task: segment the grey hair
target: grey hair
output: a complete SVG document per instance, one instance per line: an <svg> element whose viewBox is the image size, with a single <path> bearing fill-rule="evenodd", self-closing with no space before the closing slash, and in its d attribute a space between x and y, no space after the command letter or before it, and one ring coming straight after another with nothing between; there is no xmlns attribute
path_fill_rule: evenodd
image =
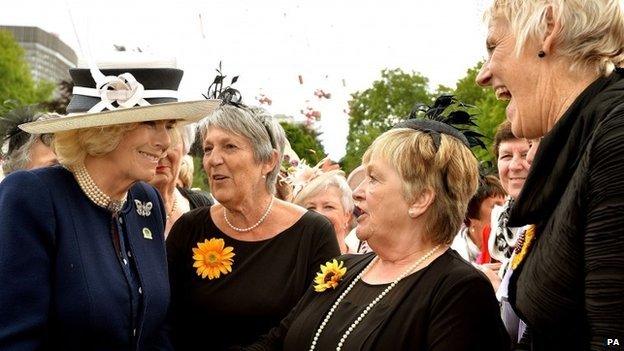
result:
<svg viewBox="0 0 624 351"><path fill-rule="evenodd" d="M30 160L30 150L40 136L39 134L30 134L27 141L21 146L17 149L5 156L4 160L2 164L2 168L5 175L7 175L11 173L19 170L26 169L27 164Z"/></svg>
<svg viewBox="0 0 624 351"><path fill-rule="evenodd" d="M281 165L286 139L285 133L281 125L270 116L266 110L258 107L238 107L230 105L223 105L216 110L209 116L202 120L200 125L200 129L202 140L205 139L208 128L215 127L245 137L250 141L253 149L254 160L259 163L265 163L271 160L273 150L276 150L278 154L278 159L273 169L266 175L266 189L270 194L274 194L276 190L276 184Z"/></svg>
<svg viewBox="0 0 624 351"><path fill-rule="evenodd" d="M191 147L196 139L197 129L197 125L193 123L192 124L180 125L178 128L180 135L181 140L183 147L183 155L187 155L190 151Z"/></svg>
<svg viewBox="0 0 624 351"><path fill-rule="evenodd" d="M331 186L336 187L340 193L340 200L346 214L353 212L354 206L354 201L352 195L352 191L345 178L345 173L340 170L331 170L333 171L326 172L313 179L303 187L303 188L296 196L293 200L294 203L298 205L303 206L308 198L328 189Z"/></svg>
<svg viewBox="0 0 624 351"><path fill-rule="evenodd" d="M561 23L562 31L557 34L557 51L562 55L572 59L571 69L583 67L591 68L605 76L609 75L615 68L624 64L624 14L621 9L619 0L495 0L490 9L486 11L485 18L490 21L498 17L503 18L510 23L512 31L516 38L516 55L519 55L526 42L529 38L539 39L545 37L547 30L546 18L548 12L551 8L554 18Z"/></svg>

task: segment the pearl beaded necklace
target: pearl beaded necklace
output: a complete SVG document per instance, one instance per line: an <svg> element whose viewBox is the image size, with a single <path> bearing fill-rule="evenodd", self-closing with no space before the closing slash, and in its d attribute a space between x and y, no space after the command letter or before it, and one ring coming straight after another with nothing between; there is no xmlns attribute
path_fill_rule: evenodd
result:
<svg viewBox="0 0 624 351"><path fill-rule="evenodd" d="M367 306L362 312L351 324L342 336L337 344L336 351L340 351L342 348L347 338L357 326L376 304L392 290L399 282L413 271L433 254L441 245L437 245L426 254L419 259L387 287L371 302ZM316 347L319 338L322 332L335 311L337 307L344 298L352 289L359 280L361 280L362 276L368 272L378 260L378 256L376 256L356 277L345 290L337 299L332 306L317 330L312 342L309 350L313 351Z"/></svg>
<svg viewBox="0 0 624 351"><path fill-rule="evenodd" d="M178 199L175 189L174 191L174 198L171 210L167 213L166 218L166 220L170 220L174 213L177 208L178 203Z"/></svg>
<svg viewBox="0 0 624 351"><path fill-rule="evenodd" d="M124 194L123 198L119 201L111 199L111 197L107 195L98 187L90 176L84 164L81 164L73 169L74 175L81 189L90 200L98 206L106 209L114 213L121 210L127 199L127 193Z"/></svg>
<svg viewBox="0 0 624 351"><path fill-rule="evenodd" d="M232 225L227 216L227 210L224 206L223 214L225 222L227 223L229 227L236 231L241 232L247 232L252 230L259 226L267 217L269 214L272 208L272 206L274 202L275 197L272 196L269 204L267 208L261 218L253 225L247 228L240 228Z"/></svg>

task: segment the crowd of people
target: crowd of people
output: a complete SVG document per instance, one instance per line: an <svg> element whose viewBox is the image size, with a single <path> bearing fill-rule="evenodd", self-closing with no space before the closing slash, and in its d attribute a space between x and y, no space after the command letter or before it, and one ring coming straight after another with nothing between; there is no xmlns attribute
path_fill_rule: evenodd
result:
<svg viewBox="0 0 624 351"><path fill-rule="evenodd" d="M265 110L244 104L240 93L217 77L205 100L178 102L175 96L183 74L171 59L155 62L118 61L100 69L95 62L70 70L75 88L65 115L39 113L31 108L17 109L0 118L4 178L0 183L0 350L610 350L624 347L624 142L624 16L618 0L495 0L486 12L488 56L475 83L493 89L498 99L509 100L504 123L498 126L491 149L497 172L480 165L471 148L476 134L465 127L473 122L460 108L445 116L441 107L456 99L442 95L427 112L411 115L376 138L365 152L360 166L348 174L327 158L314 166L297 159L290 148L284 130ZM188 154L197 136L203 152L203 166L211 192L192 188L193 160Z"/></svg>

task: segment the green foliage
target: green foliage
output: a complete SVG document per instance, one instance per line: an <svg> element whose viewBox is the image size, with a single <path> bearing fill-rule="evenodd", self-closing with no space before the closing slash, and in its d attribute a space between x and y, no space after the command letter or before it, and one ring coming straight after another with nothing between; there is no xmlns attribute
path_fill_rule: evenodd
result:
<svg viewBox="0 0 624 351"><path fill-rule="evenodd" d="M207 177L203 167L202 161L202 157L198 156L193 156L194 170L192 188L197 188L201 189L205 191L209 191L209 185Z"/></svg>
<svg viewBox="0 0 624 351"><path fill-rule="evenodd" d="M11 33L4 30L0 30L0 103L10 100L15 101L20 105L25 105L41 103L51 99L54 86L52 83L44 81L36 83L31 76L29 68L24 56L24 51L16 41Z"/></svg>
<svg viewBox="0 0 624 351"><path fill-rule="evenodd" d="M417 73L406 73L398 69L382 71L380 80L375 81L371 88L354 93L350 102L349 134L347 140L346 156L342 159L343 169L348 172L360 164L362 155L375 138L390 128L400 120L406 118L415 104L420 103L430 105L434 98L442 94L453 94L459 101L476 107L468 112L476 115L477 130L485 136L484 141L488 149L474 148L474 153L480 161L492 161L491 145L497 127L505 118L505 102L498 101L490 88L482 88L475 83L475 79L483 63L479 62L467 71L465 76L458 80L455 89L441 85L437 87L435 94L428 93L428 79Z"/></svg>
<svg viewBox="0 0 624 351"><path fill-rule="evenodd" d="M453 93L457 99L467 104L473 105L477 108L470 112L477 115L476 120L480 132L486 136L485 142L489 150L477 149L473 149L477 158L481 161L493 161L493 156L491 146L497 126L505 120L505 114L506 102L497 100L491 88L482 88L474 82L483 62L479 62L473 67L469 69L464 77L459 80Z"/></svg>
<svg viewBox="0 0 624 351"><path fill-rule="evenodd" d="M355 92L349 102L350 113L349 124L349 133L347 140L346 156L342 159L342 169L349 172L360 164L363 154L377 136L389 129L399 121L407 117L415 104L419 103L430 104L432 97L428 91L428 79L416 72L406 73L399 69L382 70L381 79L374 82L372 87L363 91Z"/></svg>
<svg viewBox="0 0 624 351"><path fill-rule="evenodd" d="M280 122L280 124L284 130L291 147L302 160L305 159L310 166L315 165L326 156L324 149L318 138L319 134L318 132L301 124L296 124L284 122Z"/></svg>

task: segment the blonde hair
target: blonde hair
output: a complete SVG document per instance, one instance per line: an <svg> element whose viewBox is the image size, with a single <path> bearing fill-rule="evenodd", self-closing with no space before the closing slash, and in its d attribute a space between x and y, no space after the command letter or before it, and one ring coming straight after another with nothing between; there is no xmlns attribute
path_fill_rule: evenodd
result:
<svg viewBox="0 0 624 351"><path fill-rule="evenodd" d="M178 178L182 182L182 187L189 189L192 187L194 172L194 168L193 159L191 155L185 155L182 157Z"/></svg>
<svg viewBox="0 0 624 351"><path fill-rule="evenodd" d="M314 178L308 183L298 192L292 202L303 207L306 200L322 191L326 190L331 186L332 186L338 189L340 193L340 202L345 213L352 213L354 206L354 202L352 196L352 191L345 178L345 173L340 170L334 170L325 172Z"/></svg>
<svg viewBox="0 0 624 351"><path fill-rule="evenodd" d="M546 17L550 8L555 21L561 24L561 31L557 34L557 53L572 60L571 69L588 68L606 76L612 73L614 69L624 63L624 15L620 7L619 0L494 0L493 4L484 16L490 21L496 18L501 18L507 20L516 39L516 54L520 54L523 46L530 39L540 39L546 35L547 28Z"/></svg>
<svg viewBox="0 0 624 351"><path fill-rule="evenodd" d="M87 155L92 156L103 156L116 149L126 133L137 128L140 123L129 123L116 125L77 129L55 133L51 147L57 156L59 163L67 167L72 168L84 162ZM172 128L169 133L171 140L171 145L176 145L180 140L180 134L177 128Z"/></svg>
<svg viewBox="0 0 624 351"><path fill-rule="evenodd" d="M52 147L57 156L59 163L67 167L71 168L84 162L87 155L94 156L102 156L116 149L125 133L138 127L138 123L131 123L117 125L79 129L72 130L56 133L52 145Z"/></svg>
<svg viewBox="0 0 624 351"><path fill-rule="evenodd" d="M183 144L183 154L186 155L189 153L192 146L196 138L197 130L197 125L193 123L193 124L180 125L176 127L179 131L179 135L180 139Z"/></svg>
<svg viewBox="0 0 624 351"><path fill-rule="evenodd" d="M423 237L435 244L447 244L451 242L458 231L464 218L468 203L477 190L478 182L478 162L468 147L459 140L445 134L441 134L440 147L436 150L431 136L423 132L407 128L396 128L385 132L375 140L363 156L363 164L375 159L381 159L388 163L398 174L403 184L403 196L409 202L414 202L420 192L428 189L434 192L435 198L426 213L426 218Z"/></svg>

